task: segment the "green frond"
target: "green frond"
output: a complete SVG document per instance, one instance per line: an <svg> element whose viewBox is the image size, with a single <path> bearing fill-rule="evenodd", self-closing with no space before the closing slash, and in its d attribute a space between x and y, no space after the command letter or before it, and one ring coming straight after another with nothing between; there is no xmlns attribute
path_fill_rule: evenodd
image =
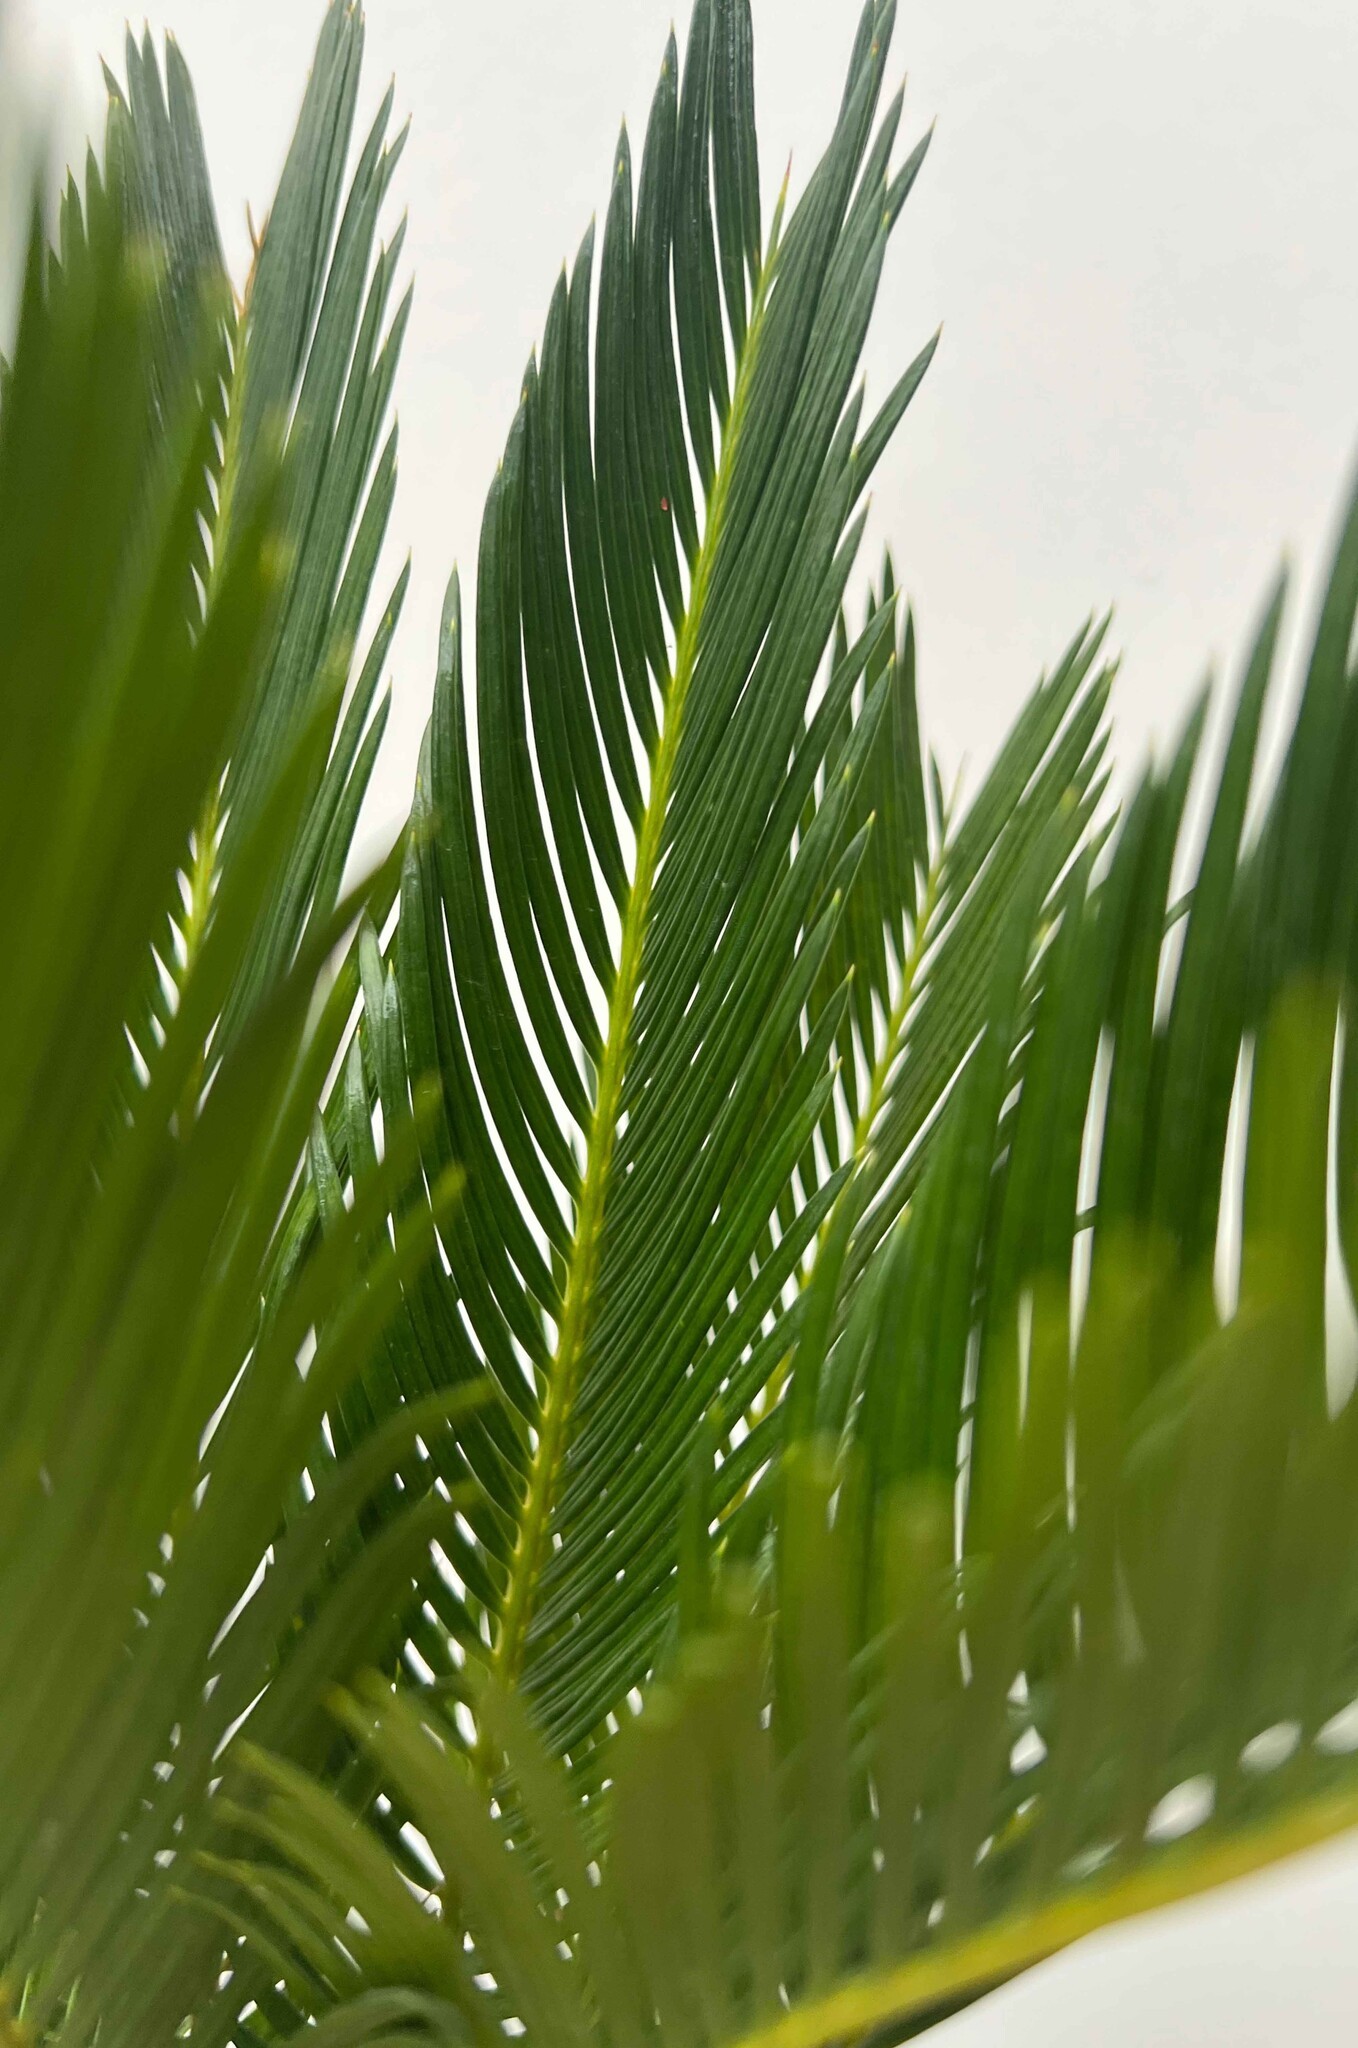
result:
<svg viewBox="0 0 1358 2048"><path fill-rule="evenodd" d="M792 1341L775 1386L796 1367L803 1385L820 1378L827 1351L835 1348L879 1247L922 1180L932 1145L945 1126L938 1109L957 1085L982 1036L993 958L1016 922L1028 933L1035 901L1042 914L1026 941L1034 964L1059 910L1070 861L1091 836L1104 790L1105 712L1113 670L1095 666L1104 628L1081 630L1050 679L1043 679L1006 738L972 803L958 816L939 806L931 823L921 747L913 615L906 611L894 650L879 635L895 583L889 556L884 567L881 604L870 596L864 634L879 636L866 678L889 669L889 708L845 830L870 829L865 853L806 1014L811 1028L849 984L836 1035L837 1087L798 1168L803 1194L813 1194L830 1174L842 1176L834 1201L798 1277L801 1296L786 1328ZM735 1446L721 1490L728 1500L743 1499L743 1482L767 1461L789 1420L765 1395L758 1425ZM826 1376L815 1426L828 1430L843 1421L851 1391L841 1358ZM798 1210L789 1190L778 1221L787 1230ZM847 650L847 629L841 617L835 650Z"/></svg>
<svg viewBox="0 0 1358 2048"><path fill-rule="evenodd" d="M221 334L222 358L202 387L214 422L200 501L201 533L193 564L196 603L209 604L239 527L269 491L276 588L254 688L240 709L220 788L210 791L185 853L185 883L169 914L130 1034L143 1060L166 1019L173 992L197 954L221 873L273 779L275 763L323 699L329 706L308 773L308 799L221 1022L219 1044L230 1039L271 974L294 956L305 931L322 927L339 896L345 860L388 710L376 695L407 581L403 575L361 661L354 660L394 492L396 436L386 417L409 304L388 317L402 238L377 246L378 221L404 139L387 140L392 95L383 102L344 191L363 42L362 15L338 4L328 10L297 130L239 308L227 285L191 83L176 44L168 42L163 83L152 40L128 41L126 96L111 75L105 171L89 170L87 208L104 182L122 203L134 248L142 252L155 289L156 389L163 409L186 374L174 358L199 301ZM82 212L73 185L67 194L62 245L74 240Z"/></svg>
<svg viewBox="0 0 1358 2048"><path fill-rule="evenodd" d="M768 1226L829 1103L830 1015L798 1042L865 844L859 793L889 692L879 666L862 688L891 613L841 657L819 702L818 674L857 552L865 477L922 373L924 357L863 441L853 380L888 239L923 152L891 170L900 100L874 129L891 9L870 6L834 136L800 200L760 239L749 20L744 0L699 0L682 68L670 41L635 182L623 134L596 268L593 229L556 290L484 518L476 588L475 677L465 676L459 581L451 583L407 857L392 983L373 972L367 1051L389 1035L409 1074L443 1082L426 1173L462 1162L477 1192L448 1235L446 1284L434 1273L362 1397L378 1415L408 1380L435 1384L484 1362L505 1396L499 1439L465 1447L488 1497L471 1546L427 1595L454 1648L431 1660L453 1684L468 1652L528 1688L560 1751L586 1746L653 1659L672 1610L676 1520L693 1438L714 1401L736 1415L759 1393L771 1361L762 1336L838 1186L817 1189L775 1245ZM385 1054L346 1091L348 1160L362 1182L365 1108Z"/></svg>

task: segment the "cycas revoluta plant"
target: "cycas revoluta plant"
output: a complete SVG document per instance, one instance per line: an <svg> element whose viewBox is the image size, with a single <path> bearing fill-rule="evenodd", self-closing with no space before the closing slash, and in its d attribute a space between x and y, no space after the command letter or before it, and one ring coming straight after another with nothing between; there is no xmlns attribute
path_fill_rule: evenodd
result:
<svg viewBox="0 0 1358 2048"><path fill-rule="evenodd" d="M383 868L340 895L385 710L375 704L405 581L361 647L395 476L386 418L405 310L388 313L400 245L375 239L393 167L388 98L346 181L363 31L353 6L331 6L280 188L239 303L226 282L189 81L176 49L130 44L103 154L65 194L53 247L35 225L0 423L4 896L0 1431L0 2040L120 2043L564 2041L818 2044L907 2037L1091 1928L1219 1882L1358 1821L1358 1413L1327 1359L1326 1299L1358 1262L1358 1061L1348 1029L1358 958L1358 508L1344 526L1283 765L1260 789L1254 761L1283 600L1265 609L1200 824L1192 801L1205 706L1116 816L1106 801L1104 628L1085 628L1029 699L971 803L949 797L919 729L913 628L890 563L853 599L865 488L929 363L929 343L873 415L854 384L885 248L925 152L897 153L900 98L882 106L893 8L868 0L827 153L764 224L746 0L697 0L683 62L670 39L634 181L624 133L603 230L558 282L484 517L469 661L454 577L410 826Z"/></svg>

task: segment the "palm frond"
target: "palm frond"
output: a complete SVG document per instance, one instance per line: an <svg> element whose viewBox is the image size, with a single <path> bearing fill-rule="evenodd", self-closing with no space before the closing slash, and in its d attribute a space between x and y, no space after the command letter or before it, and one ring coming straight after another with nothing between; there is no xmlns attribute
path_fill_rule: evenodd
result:
<svg viewBox="0 0 1358 2048"><path fill-rule="evenodd" d="M885 678L856 703L855 690L891 621L888 601L811 700L861 534L863 487L930 351L864 429L852 384L888 239L924 151L891 170L900 99L872 133L893 14L876 0L865 11L833 140L800 201L761 237L748 10L743 0L699 0L682 71L671 39L651 111L634 204L629 141L620 139L595 288L594 230L558 287L484 518L477 578L474 688L465 678L458 579L450 593L391 966L364 1027L373 1066L348 1089L350 1158L360 1158L365 1088L384 1094L381 1068L441 1076L443 1105L425 1171L463 1163L478 1192L451 1226L445 1294L432 1274L368 1400L377 1413L403 1382L437 1384L484 1361L504 1393L506 1426L466 1452L487 1498L469 1545L430 1592L437 1672L453 1680L468 1652L528 1687L562 1751L585 1745L652 1660L670 1608L675 1516L696 1427L718 1397L738 1413L769 1369L761 1333L837 1191L830 1179L773 1245L768 1223L830 1098L825 1061L838 1019L827 1012L769 1095L825 959L866 836L843 829L887 699Z"/></svg>
<svg viewBox="0 0 1358 2048"><path fill-rule="evenodd" d="M842 1176L834 1200L797 1278L802 1298L784 1321L785 1355L726 1459L713 1507L742 1503L742 1522L758 1522L759 1506L744 1506L751 1474L771 1470L787 1420L779 1399L796 1353L833 1349L884 1238L921 1181L933 1141L945 1127L939 1113L982 1036L995 945L1036 896L1043 906L1033 952L1059 915L1059 892L1072 857L1089 839L1106 788L1104 715L1114 670L1095 665L1107 624L1081 630L1050 678L1041 679L967 808L943 802L937 764L929 757L934 800L926 796L913 614L906 610L899 632L882 731L845 824L846 835L868 828L866 851L806 1011L810 1031L846 983L852 998L842 1009L835 1043L836 1090L797 1167L803 1195L817 1190L828 1175ZM821 1389L819 1427L843 1422L852 1390L840 1366L853 1347L845 1347ZM780 1206L779 1225L786 1232L798 1211L791 1189ZM895 580L888 555L881 592L889 600ZM836 647L848 645L841 617Z"/></svg>
<svg viewBox="0 0 1358 2048"><path fill-rule="evenodd" d="M234 533L281 468L276 519L280 564L267 648L232 739L220 788L209 795L186 855L184 877L130 1034L143 1060L164 1024L175 986L199 945L221 872L271 784L276 760L323 697L329 702L327 748L311 768L308 802L295 824L293 843L221 1021L219 1044L231 1037L272 971L293 958L306 930L323 927L338 897L346 858L387 716L388 699L376 694L406 587L403 573L361 662L354 661L395 489L396 434L386 417L408 311L408 295L387 324L403 231L384 249L376 245L379 217L404 140L387 141L393 95L385 96L343 192L357 97L364 28L358 9L335 0L326 15L298 125L239 307L227 287L191 83L176 44L168 42L163 80L151 38L128 39L126 95L112 76L105 156L155 280L158 402L162 411L181 381L186 309L203 300L222 325L224 360L210 387L215 427L200 502L201 544L193 565L199 604L208 604ZM63 242L80 231L80 202L72 182L63 203Z"/></svg>

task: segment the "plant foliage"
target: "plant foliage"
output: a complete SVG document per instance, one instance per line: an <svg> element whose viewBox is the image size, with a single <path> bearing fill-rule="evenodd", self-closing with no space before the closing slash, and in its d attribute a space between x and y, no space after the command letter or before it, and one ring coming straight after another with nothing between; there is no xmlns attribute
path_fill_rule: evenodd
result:
<svg viewBox="0 0 1358 2048"><path fill-rule="evenodd" d="M558 281L484 515L469 652L453 576L410 824L388 863L347 895L344 872L386 714L378 698L405 577L363 645L396 474L388 408L407 304L389 314L401 242L376 239L394 165L389 96L353 150L362 19L340 0L327 11L294 142L241 300L228 287L187 72L130 41L102 153L66 191L52 248L36 225L0 414L0 658L7 1003L0 1024L0 1654L0 2042L384 2045L493 2039L782 2048L908 2037L1092 1928L1218 1883L1358 1821L1358 1417L1333 1335L1358 1283L1357 501L1343 525L1281 767L1256 767L1284 600L1274 591L1243 669L1216 769L1200 768L1207 699L1116 815L1107 803L1105 625L1085 626L1028 699L971 801L950 794L921 733L914 629L890 563L854 598L866 488L930 363L929 342L872 414L855 379L888 243L928 142L897 156L901 97L882 102L894 8L867 0L826 154L764 217L747 0L696 0L683 59L670 38L635 173L623 131L604 224Z"/></svg>
<svg viewBox="0 0 1358 2048"><path fill-rule="evenodd" d="M310 1502L278 1539L327 1406L366 1358L407 1268L429 1249L431 1217L375 1250L353 1225L288 1288L284 1226L314 1110L358 992L357 959L329 965L362 906L382 916L397 884L395 864L341 900L342 869L381 724L370 717L391 616L358 666L353 653L391 495L392 445L378 451L400 328L381 336L393 259L373 252L375 216L393 160L377 123L337 220L357 79L361 27L351 10L329 14L294 149L241 308L225 286L188 77L172 45L163 79L150 46L129 45L127 90L112 93L105 156L65 191L53 249L35 223L0 425L5 944L11 964L3 1024L0 1627L7 1667L0 1745L0 1951L27 2036L165 2039L219 1974L216 1930L168 1929L170 1866L213 1832L209 1798L224 1741L246 1710L289 1753L321 1764L333 1742L316 1709L325 1686L383 1652L412 1557L451 1508L424 1500L381 1548L354 1551L354 1514L416 1432L435 1439L447 1413L405 1414L359 1458L317 1472ZM307 1374L297 1371L303 1339L325 1319ZM267 1556L267 1584L242 1605Z"/></svg>

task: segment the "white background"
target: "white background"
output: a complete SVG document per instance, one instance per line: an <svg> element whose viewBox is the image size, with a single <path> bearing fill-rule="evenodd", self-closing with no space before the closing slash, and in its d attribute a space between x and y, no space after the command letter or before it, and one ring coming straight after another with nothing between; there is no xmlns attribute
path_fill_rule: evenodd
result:
<svg viewBox="0 0 1358 2048"><path fill-rule="evenodd" d="M922 714L947 768L984 762L1026 687L1088 612L1116 601L1115 637L1126 656L1115 700L1123 762L1170 733L1209 662L1232 670L1267 580L1285 548L1308 594L1358 446L1358 10L1351 0L932 0L903 9L891 65L909 76L907 135L939 117L935 145L897 236L868 362L877 395L943 319L939 356L875 483L871 559L888 538L920 627ZM418 290L399 388L402 440L394 561L414 546L413 590L393 659L396 711L373 805L375 829L403 816L429 695L441 587L454 558L474 567L480 509L556 273L606 192L611 145L624 110L639 142L669 20L669 0L518 0L515 5L369 0L368 107L395 71L398 109L415 120L397 191L412 213L408 251ZM1341 1845L1213 1900L1086 1944L951 2023L933 2038L950 2048L1352 2043L1358 2019L1358 1852ZM151 25L175 27L195 75L228 249L239 270L247 250L244 205L267 206L320 15L319 0L163 0ZM804 176L833 118L857 0L754 0L765 193L787 160ZM21 55L48 88L62 157L103 117L97 53L118 61L123 25L119 0L11 0Z"/></svg>

